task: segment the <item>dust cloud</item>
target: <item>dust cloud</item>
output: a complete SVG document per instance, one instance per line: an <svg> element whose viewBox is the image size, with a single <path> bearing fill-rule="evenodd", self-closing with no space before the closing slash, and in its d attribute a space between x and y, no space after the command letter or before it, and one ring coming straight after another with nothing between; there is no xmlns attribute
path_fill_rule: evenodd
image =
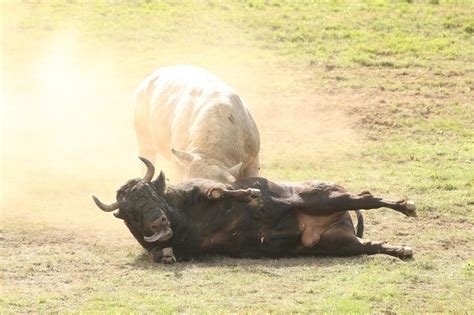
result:
<svg viewBox="0 0 474 315"><path fill-rule="evenodd" d="M124 230L120 221L97 209L90 198L93 193L105 202L114 201L115 191L128 179L141 176L143 170L137 158L138 152L133 129L133 91L144 77L160 66L185 63L206 67L238 91L254 115L260 130L262 143L261 160L264 165L283 150L293 150L299 154L317 154L317 150L324 150L326 144L358 141L349 127L348 120L339 110L340 97L328 94L317 94L309 79L312 75L284 65L280 58L258 48L250 42L245 45L224 42L211 46L197 38L187 39L183 42L163 43L151 51L104 44L87 38L70 26L63 26L61 30L33 36L21 30L3 31L2 48L2 73L1 196L2 224L15 220L22 222L39 222L54 226ZM158 159L157 168L169 171L169 162Z"/></svg>

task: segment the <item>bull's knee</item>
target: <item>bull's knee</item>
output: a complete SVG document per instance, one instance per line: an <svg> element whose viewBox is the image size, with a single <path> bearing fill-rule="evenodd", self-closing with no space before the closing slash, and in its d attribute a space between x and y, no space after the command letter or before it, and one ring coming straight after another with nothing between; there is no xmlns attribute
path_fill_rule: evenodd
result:
<svg viewBox="0 0 474 315"><path fill-rule="evenodd" d="M214 200L222 198L224 195L224 189L217 187L213 187L209 189L208 189L206 193L208 199Z"/></svg>

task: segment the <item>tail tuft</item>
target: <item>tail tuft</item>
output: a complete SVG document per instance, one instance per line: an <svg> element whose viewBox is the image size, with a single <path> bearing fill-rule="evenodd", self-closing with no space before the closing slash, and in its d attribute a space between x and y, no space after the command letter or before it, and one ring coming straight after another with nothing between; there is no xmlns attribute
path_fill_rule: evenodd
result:
<svg viewBox="0 0 474 315"><path fill-rule="evenodd" d="M364 227L364 220L362 214L360 210L356 210L355 212L357 217L358 223L357 221L356 231L356 235L358 238L362 238L363 237Z"/></svg>

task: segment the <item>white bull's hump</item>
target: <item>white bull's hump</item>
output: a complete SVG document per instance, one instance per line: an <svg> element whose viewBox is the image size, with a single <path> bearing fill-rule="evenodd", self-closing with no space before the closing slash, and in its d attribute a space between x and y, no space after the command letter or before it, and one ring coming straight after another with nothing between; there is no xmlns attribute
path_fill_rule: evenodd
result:
<svg viewBox="0 0 474 315"><path fill-rule="evenodd" d="M152 83L151 111L162 110L166 111L168 108L178 114L181 114L181 108L187 105L186 101L191 102L194 108L207 105L203 102L199 102L199 99L206 99L218 94L237 94L232 88L223 81L208 71L204 69L187 65L180 65L176 66L162 68L153 73L149 78Z"/></svg>
<svg viewBox="0 0 474 315"><path fill-rule="evenodd" d="M209 94L218 91L222 92L226 91L236 93L230 86L210 72L202 68L188 65L178 65L176 66L162 68L156 71L152 76L155 82L154 85L154 89L160 90L164 91L170 89L175 91L179 94L186 94L190 95L201 94Z"/></svg>
<svg viewBox="0 0 474 315"><path fill-rule="evenodd" d="M192 128L192 124L199 120L212 119L211 115L207 114L211 108L217 104L229 105L227 106L238 107L238 111L244 111L244 107L235 91L223 81L205 69L188 65L180 65L162 68L153 73L149 78L152 83L152 93L150 101L150 122L153 124L154 134L161 132L163 128L170 128L174 144L180 145L181 149L185 149L189 144L189 139L185 139L184 135L180 135L181 132Z"/></svg>

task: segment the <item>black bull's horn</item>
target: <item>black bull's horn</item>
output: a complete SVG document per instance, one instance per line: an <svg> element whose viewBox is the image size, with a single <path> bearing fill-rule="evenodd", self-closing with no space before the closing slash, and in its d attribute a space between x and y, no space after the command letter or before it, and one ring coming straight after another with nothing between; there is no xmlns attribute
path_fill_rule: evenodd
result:
<svg viewBox="0 0 474 315"><path fill-rule="evenodd" d="M152 163L147 159L143 157L139 157L140 160L146 165L147 169L147 171L144 177L143 178L144 181L149 182L151 181L154 175L155 169Z"/></svg>
<svg viewBox="0 0 474 315"><path fill-rule="evenodd" d="M102 210L106 212L110 212L115 210L119 208L118 202L115 202L109 205L102 203L97 197L93 195L92 197L97 206Z"/></svg>
<svg viewBox="0 0 474 315"><path fill-rule="evenodd" d="M139 157L140 160L145 164L147 168L147 172L143 178L144 181L149 182L151 181L154 175L155 169L152 163L147 159L143 157ZM109 205L102 203L97 197L93 195L92 197L96 205L102 210L106 212L110 212L115 210L119 208L118 202L115 202Z"/></svg>

